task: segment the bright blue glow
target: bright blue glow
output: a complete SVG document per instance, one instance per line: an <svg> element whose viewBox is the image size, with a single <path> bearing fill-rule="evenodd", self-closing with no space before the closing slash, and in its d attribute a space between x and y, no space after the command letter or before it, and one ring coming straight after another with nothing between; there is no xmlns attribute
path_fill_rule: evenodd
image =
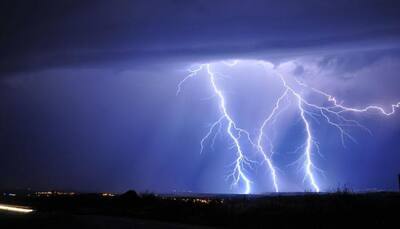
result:
<svg viewBox="0 0 400 229"><path fill-rule="evenodd" d="M355 113L376 112L386 116L394 115L396 110L400 106L400 102L392 105L390 110L386 111L381 105L371 105L361 108L349 107L337 102L334 96L315 88L309 86L305 83L295 78L284 75L281 70L269 62L263 61L242 61L236 60L232 61L225 61L202 64L196 66L188 70L189 74L178 84L177 95L181 92L183 84L192 77L199 76L203 77L202 73L207 76L210 86L219 105L220 117L217 121L213 123L208 131L200 141L200 152L203 153L205 149L205 143L212 137L212 145L214 144L216 135L219 134L222 126L226 125L225 133L229 138L235 150L235 159L233 163L233 168L227 178L231 179L233 188L241 184L244 186L242 193L248 194L252 192L252 187L251 172L254 167L264 164L271 176L272 185L275 192L280 192L279 179L276 166L273 159L274 151L274 144L269 137L266 128L277 121L280 112L284 112L282 105L284 100L291 101L294 109L297 110L297 114L303 125L304 135L304 139L303 143L299 145L297 149L302 151L299 161L301 161L304 178L313 192L321 192L321 176L317 175L324 172L316 166L314 160L315 153L321 153L313 130L315 123L324 121L329 125L335 128L339 131L343 146L346 138L355 141L347 129L349 127L358 127L371 133L369 129L362 125L356 120L345 117L345 113ZM266 115L257 131L256 141L254 141L250 131L240 128L238 124L234 119L226 102L228 96L221 90L218 79L226 75L213 69L222 66L233 70L241 64L245 64L254 67L262 67L265 71L266 75L271 74L279 80L282 89L272 108L271 112ZM304 92L312 93L312 96L321 97L324 99L323 103L312 102ZM261 156L261 160L249 159L255 155L250 151L258 152ZM252 150L245 151L243 146L244 142L252 146ZM219 130L215 131L218 126Z"/></svg>

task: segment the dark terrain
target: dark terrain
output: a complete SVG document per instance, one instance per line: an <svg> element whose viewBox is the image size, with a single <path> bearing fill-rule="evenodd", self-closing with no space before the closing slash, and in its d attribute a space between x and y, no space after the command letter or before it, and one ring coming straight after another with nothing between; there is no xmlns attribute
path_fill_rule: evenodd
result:
<svg viewBox="0 0 400 229"><path fill-rule="evenodd" d="M318 194L262 196L226 195L222 196L159 196L151 194L137 194L133 190L124 194L113 196L103 196L99 194L53 195L46 196L29 195L19 195L15 197L4 196L0 197L0 203L30 206L36 211L23 215L0 212L0 228L32 227L49 228L169 228L213 227L264 228L291 228L295 227L322 228L347 228L351 226L361 227L388 228L395 228L399 221L400 203L400 194L387 192L358 194L346 192L342 192L327 194Z"/></svg>

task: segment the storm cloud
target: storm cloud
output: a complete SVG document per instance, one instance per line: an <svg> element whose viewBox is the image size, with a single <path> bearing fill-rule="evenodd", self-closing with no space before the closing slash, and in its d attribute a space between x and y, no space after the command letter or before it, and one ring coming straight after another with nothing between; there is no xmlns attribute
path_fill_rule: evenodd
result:
<svg viewBox="0 0 400 229"><path fill-rule="evenodd" d="M2 26L0 68L2 72L49 68L64 66L76 67L81 66L95 66L124 67L155 60L162 61L166 59L189 60L215 59L230 57L282 59L289 56L316 53L336 52L345 50L384 49L398 48L398 39L400 35L399 16L400 5L398 1L357 0L328 2L315 0L299 1L249 1L245 4L241 1L203 1L199 0L189 1L172 0L162 1L153 0L147 1L133 1L121 0L112 5L107 1L15 1L1 1L1 16Z"/></svg>
<svg viewBox="0 0 400 229"><path fill-rule="evenodd" d="M303 80L310 85L333 94L347 105L359 107L378 103L388 107L400 98L398 73L400 69L400 2L395 0L341 0L335 1L303 0L258 1L222 0L147 0L89 1L45 0L39 1L5 0L0 2L0 153L2 157L0 169L0 186L43 189L55 188L91 191L124 191L129 188L161 192L182 191L213 192L232 192L225 180L228 145L216 145L214 152L199 155L199 141L207 130L208 124L217 118L218 110L210 92L209 83L201 77L194 78L186 84L181 95L176 96L176 86L187 74L186 69L194 64L231 59L264 60L273 64L274 69L284 72L287 76ZM372 136L357 130L353 133L360 144L350 144L344 149L329 127L319 125L321 148L328 158L317 160L326 170L325 190L346 183L359 190L374 189L394 189L399 160L399 117L381 119L376 113L358 119L374 131ZM263 84L265 79L236 73L236 80L231 81L232 86L242 90L227 90L228 95L240 100L244 85L252 89L244 103L231 103L239 112L243 106L250 107L260 101L267 105L272 102L268 94L280 89L272 84ZM295 158L285 158L292 142L302 137L301 131L282 128L282 143L276 147L283 155L279 163L283 168ZM249 109L246 114L234 113L238 120L256 120L253 110ZM305 191L287 179L285 191ZM268 191L270 187L264 186L256 191ZM287 124L297 123L295 119L288 119ZM263 106L263 112L268 111L271 106Z"/></svg>

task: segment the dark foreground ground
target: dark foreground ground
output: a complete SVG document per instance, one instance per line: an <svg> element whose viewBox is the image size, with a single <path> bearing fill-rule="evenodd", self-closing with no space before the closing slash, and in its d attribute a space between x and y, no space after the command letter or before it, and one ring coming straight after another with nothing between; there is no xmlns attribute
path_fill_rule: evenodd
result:
<svg viewBox="0 0 400 229"><path fill-rule="evenodd" d="M108 216L98 215L79 215L64 213L51 214L35 213L27 215L22 215L6 213L0 213L0 228L36 228L69 229L81 228L90 229L107 229L111 228L120 229L129 229L133 228L142 229L178 229L197 228L201 229L206 227L201 226L162 222L151 220L136 219L125 217Z"/></svg>
<svg viewBox="0 0 400 229"><path fill-rule="evenodd" d="M292 195L278 196L212 196L192 197L156 196L151 194L139 195L133 192L117 196L103 196L99 194L85 194L66 196L53 195L45 196L1 197L0 203L4 203L31 206L35 211L29 214L13 214L0 212L0 228L117 228L191 228L214 227L271 228L338 228L359 227L374 228L397 228L400 224L400 193L378 193L356 194L349 193Z"/></svg>

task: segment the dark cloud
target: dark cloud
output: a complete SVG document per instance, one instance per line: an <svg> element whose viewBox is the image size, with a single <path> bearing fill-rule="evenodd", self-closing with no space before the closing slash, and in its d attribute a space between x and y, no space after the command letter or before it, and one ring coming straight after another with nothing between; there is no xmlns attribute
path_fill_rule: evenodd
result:
<svg viewBox="0 0 400 229"><path fill-rule="evenodd" d="M400 57L400 49L396 48L397 49L381 50L376 50L352 52L347 52L344 54L333 55L329 54L325 55L322 59L318 61L318 65L321 69L333 71L336 74L353 73L367 67L369 67L374 64L383 59L394 59L398 60Z"/></svg>
<svg viewBox="0 0 400 229"><path fill-rule="evenodd" d="M399 17L400 5L398 1L359 0L327 2L313 0L301 1L247 1L245 5L240 1L159 1L155 0L145 1L135 1L120 0L111 3L107 1L1 1L2 29L0 67L1 71L24 71L28 69L38 69L62 66L99 66L121 64L121 62L145 62L151 59L181 58L185 59L206 58L216 58L230 56L282 56L327 49L344 49L372 47L383 49L397 46L400 35Z"/></svg>

